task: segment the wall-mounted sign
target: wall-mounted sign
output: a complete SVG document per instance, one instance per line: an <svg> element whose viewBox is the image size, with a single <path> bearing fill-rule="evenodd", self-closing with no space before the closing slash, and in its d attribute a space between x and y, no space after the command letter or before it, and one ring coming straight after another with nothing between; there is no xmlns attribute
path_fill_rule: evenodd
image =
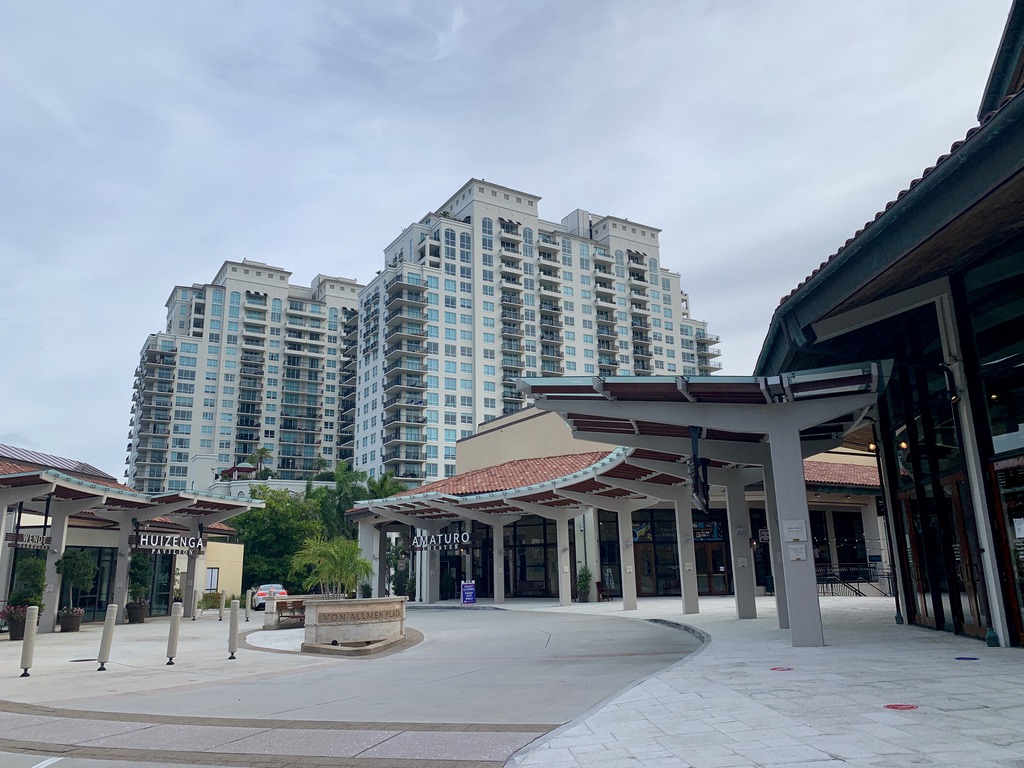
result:
<svg viewBox="0 0 1024 768"><path fill-rule="evenodd" d="M42 550L49 548L52 542L52 537L40 534L20 533L6 533L5 540L9 548L36 549Z"/></svg>
<svg viewBox="0 0 1024 768"><path fill-rule="evenodd" d="M130 545L133 550L142 550L160 553L172 553L193 554L205 551L206 543L201 536L187 536L176 534L140 533L136 536L130 537Z"/></svg>
<svg viewBox="0 0 1024 768"><path fill-rule="evenodd" d="M413 536L411 547L413 551L454 550L479 542L474 541L476 537L468 532Z"/></svg>
<svg viewBox="0 0 1024 768"><path fill-rule="evenodd" d="M790 542L804 542L808 541L806 521L798 519L793 520L781 520L782 534L783 541Z"/></svg>

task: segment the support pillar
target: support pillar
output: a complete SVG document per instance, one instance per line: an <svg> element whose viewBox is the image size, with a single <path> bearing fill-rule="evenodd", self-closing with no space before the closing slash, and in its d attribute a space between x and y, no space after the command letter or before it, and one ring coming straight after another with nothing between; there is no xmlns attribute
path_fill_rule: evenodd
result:
<svg viewBox="0 0 1024 768"><path fill-rule="evenodd" d="M571 591L572 587L571 579L569 535L569 524L570 518L566 516L560 516L555 519L558 562L558 593L560 606L571 606Z"/></svg>
<svg viewBox="0 0 1024 768"><path fill-rule="evenodd" d="M387 583L389 575L389 570L387 557L388 539L385 525L381 525L377 530L376 545L376 558L375 565L377 565L376 577L373 581L373 597L384 597L387 591Z"/></svg>
<svg viewBox="0 0 1024 768"><path fill-rule="evenodd" d="M132 526L128 520L124 519L119 521L117 556L115 568L114 589L113 602L119 606L117 623L123 623L127 621L125 606L128 601L128 586L129 566L131 553L130 538L133 534Z"/></svg>
<svg viewBox="0 0 1024 768"><path fill-rule="evenodd" d="M372 563L374 573L371 577L371 583L375 583L382 566L377 554L377 542L376 537L378 532L371 517L357 522L357 538L360 548L360 555ZM358 583L355 587L356 594L359 594Z"/></svg>
<svg viewBox="0 0 1024 768"><path fill-rule="evenodd" d="M592 601L596 599L596 581L603 581L601 570L599 536L599 525L597 512L593 506L587 508L585 512L576 518L576 547L577 573L585 564L590 570L593 577L588 599Z"/></svg>
<svg viewBox="0 0 1024 768"><path fill-rule="evenodd" d="M15 548L7 546L6 536L8 533L13 534L16 526L17 506L8 506L2 502L2 497L0 497L0 600L6 600L9 594L11 586L10 582L14 557Z"/></svg>
<svg viewBox="0 0 1024 768"><path fill-rule="evenodd" d="M775 492L775 482L771 463L769 460L763 467L763 476L765 492L765 505L766 517L769 533L770 562L772 572L773 586L779 629L790 629L785 572L782 561L782 540L779 524L778 505Z"/></svg>
<svg viewBox="0 0 1024 768"><path fill-rule="evenodd" d="M682 493L674 498L676 532L679 564L679 573L684 614L699 614L699 602L695 550L693 533L692 504L689 486Z"/></svg>
<svg viewBox="0 0 1024 768"><path fill-rule="evenodd" d="M492 546L493 598L495 604L503 604L505 600L504 557L504 522L493 523L492 530Z"/></svg>
<svg viewBox="0 0 1024 768"><path fill-rule="evenodd" d="M620 573L623 601L623 610L637 610L637 595L632 525L632 511L616 512L617 517L619 541Z"/></svg>
<svg viewBox="0 0 1024 768"><path fill-rule="evenodd" d="M726 487L726 501L736 613L738 619L749 619L756 618L755 581L750 544L750 524L749 511L746 504L745 489L739 471L732 470Z"/></svg>
<svg viewBox="0 0 1024 768"><path fill-rule="evenodd" d="M46 568L45 583L47 588L39 628L41 632L55 632L62 586L62 580L56 570L56 561L63 557L67 539L68 521L72 511L54 509L59 503L54 503L51 507L51 513L49 533L52 542L46 552Z"/></svg>
<svg viewBox="0 0 1024 768"><path fill-rule="evenodd" d="M824 645L823 633L811 536L811 528L806 496L806 487L798 427L794 424L788 427L779 425L769 435L776 498L779 512L779 524L782 530L782 560L785 577L792 643L792 647L819 647Z"/></svg>

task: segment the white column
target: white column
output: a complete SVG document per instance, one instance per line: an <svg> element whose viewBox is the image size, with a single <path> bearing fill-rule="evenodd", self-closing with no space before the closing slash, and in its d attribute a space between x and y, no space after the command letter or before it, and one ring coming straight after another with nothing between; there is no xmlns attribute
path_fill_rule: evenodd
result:
<svg viewBox="0 0 1024 768"><path fill-rule="evenodd" d="M779 629L789 629L790 625L786 587L785 571L782 562L782 542L779 524L778 505L776 498L774 476L770 462L763 467L763 476L765 491L765 503L766 519L769 531L769 548L774 592L778 621Z"/></svg>
<svg viewBox="0 0 1024 768"><path fill-rule="evenodd" d="M119 519L118 546L115 570L113 603L119 606L118 613L118 623L123 623L127 621L125 606L128 600L128 587L129 565L131 553L130 538L133 534L133 528L129 518L125 516Z"/></svg>
<svg viewBox="0 0 1024 768"><path fill-rule="evenodd" d="M779 512L779 524L782 531L782 561L785 575L792 647L821 647L824 642L811 537L811 530L798 428L794 424L788 428L779 425L769 435L776 498Z"/></svg>
<svg viewBox="0 0 1024 768"><path fill-rule="evenodd" d="M692 515L692 498L688 486L674 498L676 532L679 564L680 568L679 572L683 610L684 614L699 614L699 602Z"/></svg>
<svg viewBox="0 0 1024 768"><path fill-rule="evenodd" d="M45 579L47 596L45 600L40 621L39 627L42 632L53 632L56 628L59 603L61 595L62 581L56 570L56 561L62 557L66 546L68 522L71 513L64 511L56 511L52 508L58 505L52 503L49 534L52 542L46 552L46 574Z"/></svg>
<svg viewBox="0 0 1024 768"><path fill-rule="evenodd" d="M376 544L376 553L377 575L373 582L373 597L383 597L387 591L388 567L387 555L388 539L386 527L382 525L377 531Z"/></svg>
<svg viewBox="0 0 1024 768"><path fill-rule="evenodd" d="M588 507L585 513L576 518L578 534L576 540L576 553L578 569L584 564L588 566L593 576L589 595L589 599L594 602L597 598L596 581L604 581L601 572L598 513L594 507Z"/></svg>
<svg viewBox="0 0 1024 768"><path fill-rule="evenodd" d="M504 559L504 522L497 522L492 525L492 546L493 598L495 604L503 604L505 600Z"/></svg>
<svg viewBox="0 0 1024 768"><path fill-rule="evenodd" d="M3 501L4 496L0 495L0 599L6 599L10 590L10 579L15 548L7 546L6 535L14 532L17 518L17 506L8 507Z"/></svg>
<svg viewBox="0 0 1024 768"><path fill-rule="evenodd" d="M750 546L750 528L749 511L746 505L745 491L739 472L733 471L732 476L726 486L726 499L735 602L737 618L744 619L756 618L755 585L754 571Z"/></svg>
<svg viewBox="0 0 1024 768"><path fill-rule="evenodd" d="M373 518L358 520L357 527L357 535L361 556L373 564L374 574L371 578L371 584L376 583L383 564L377 554L378 550L376 536L379 532L374 526ZM359 584L354 587L358 597L359 595Z"/></svg>
<svg viewBox="0 0 1024 768"><path fill-rule="evenodd" d="M623 599L623 610L637 610L637 596L632 524L632 511L625 512L616 512L619 538L620 577Z"/></svg>
<svg viewBox="0 0 1024 768"><path fill-rule="evenodd" d="M569 532L568 528L570 519L567 515L555 518L556 528L556 536L558 560L558 586L559 606L565 606L571 605L571 576L569 538Z"/></svg>

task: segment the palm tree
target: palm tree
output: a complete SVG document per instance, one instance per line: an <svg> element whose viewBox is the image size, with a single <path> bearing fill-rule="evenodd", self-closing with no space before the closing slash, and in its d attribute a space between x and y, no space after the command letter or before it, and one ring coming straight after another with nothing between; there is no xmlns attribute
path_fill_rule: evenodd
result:
<svg viewBox="0 0 1024 768"><path fill-rule="evenodd" d="M367 494L367 498L374 499L378 499L385 498L396 495L408 490L406 484L397 479L392 471L384 472L380 477L372 477L367 479L365 483Z"/></svg>
<svg viewBox="0 0 1024 768"><path fill-rule="evenodd" d="M363 557L358 541L342 538L326 539L321 536L304 541L302 548L292 557L292 573L299 576L306 574L303 584L303 589L310 590L316 585L324 595L342 597L356 589L358 585L373 575L373 566L370 560Z"/></svg>
<svg viewBox="0 0 1024 768"><path fill-rule="evenodd" d="M267 479L272 476L272 470L267 469L265 465L273 461L272 451L264 446L256 449L248 458L249 463L253 464L258 469L257 476L258 479Z"/></svg>

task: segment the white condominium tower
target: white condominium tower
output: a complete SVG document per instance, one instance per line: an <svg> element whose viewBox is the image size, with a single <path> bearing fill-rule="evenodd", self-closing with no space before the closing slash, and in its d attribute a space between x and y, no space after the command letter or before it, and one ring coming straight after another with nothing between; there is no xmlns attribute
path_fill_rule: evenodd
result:
<svg viewBox="0 0 1024 768"><path fill-rule="evenodd" d="M165 331L148 336L136 372L128 450L128 484L149 494L186 489L191 455L215 455L217 472L236 466L262 447L270 450L271 459L265 466L283 480L301 480L347 456L339 450L339 443L352 440L341 419L345 398L351 397L355 376L347 344L355 344L358 294L362 286L351 279L317 275L309 288L290 284L291 272L262 263L247 260L224 262L212 283L176 286L168 300Z"/></svg>
<svg viewBox="0 0 1024 768"><path fill-rule="evenodd" d="M425 482L455 474L456 441L473 433L476 425L522 408L523 396L514 385L521 376L699 375L721 368L705 323L690 319L686 294L681 291L679 274L663 268L659 253L659 229L615 216L599 216L577 209L557 223L539 218L538 196L472 178L437 210L409 227L385 249L385 269L360 293L357 380L351 418L355 426L351 448L355 467L375 475L389 470L410 483Z"/></svg>

